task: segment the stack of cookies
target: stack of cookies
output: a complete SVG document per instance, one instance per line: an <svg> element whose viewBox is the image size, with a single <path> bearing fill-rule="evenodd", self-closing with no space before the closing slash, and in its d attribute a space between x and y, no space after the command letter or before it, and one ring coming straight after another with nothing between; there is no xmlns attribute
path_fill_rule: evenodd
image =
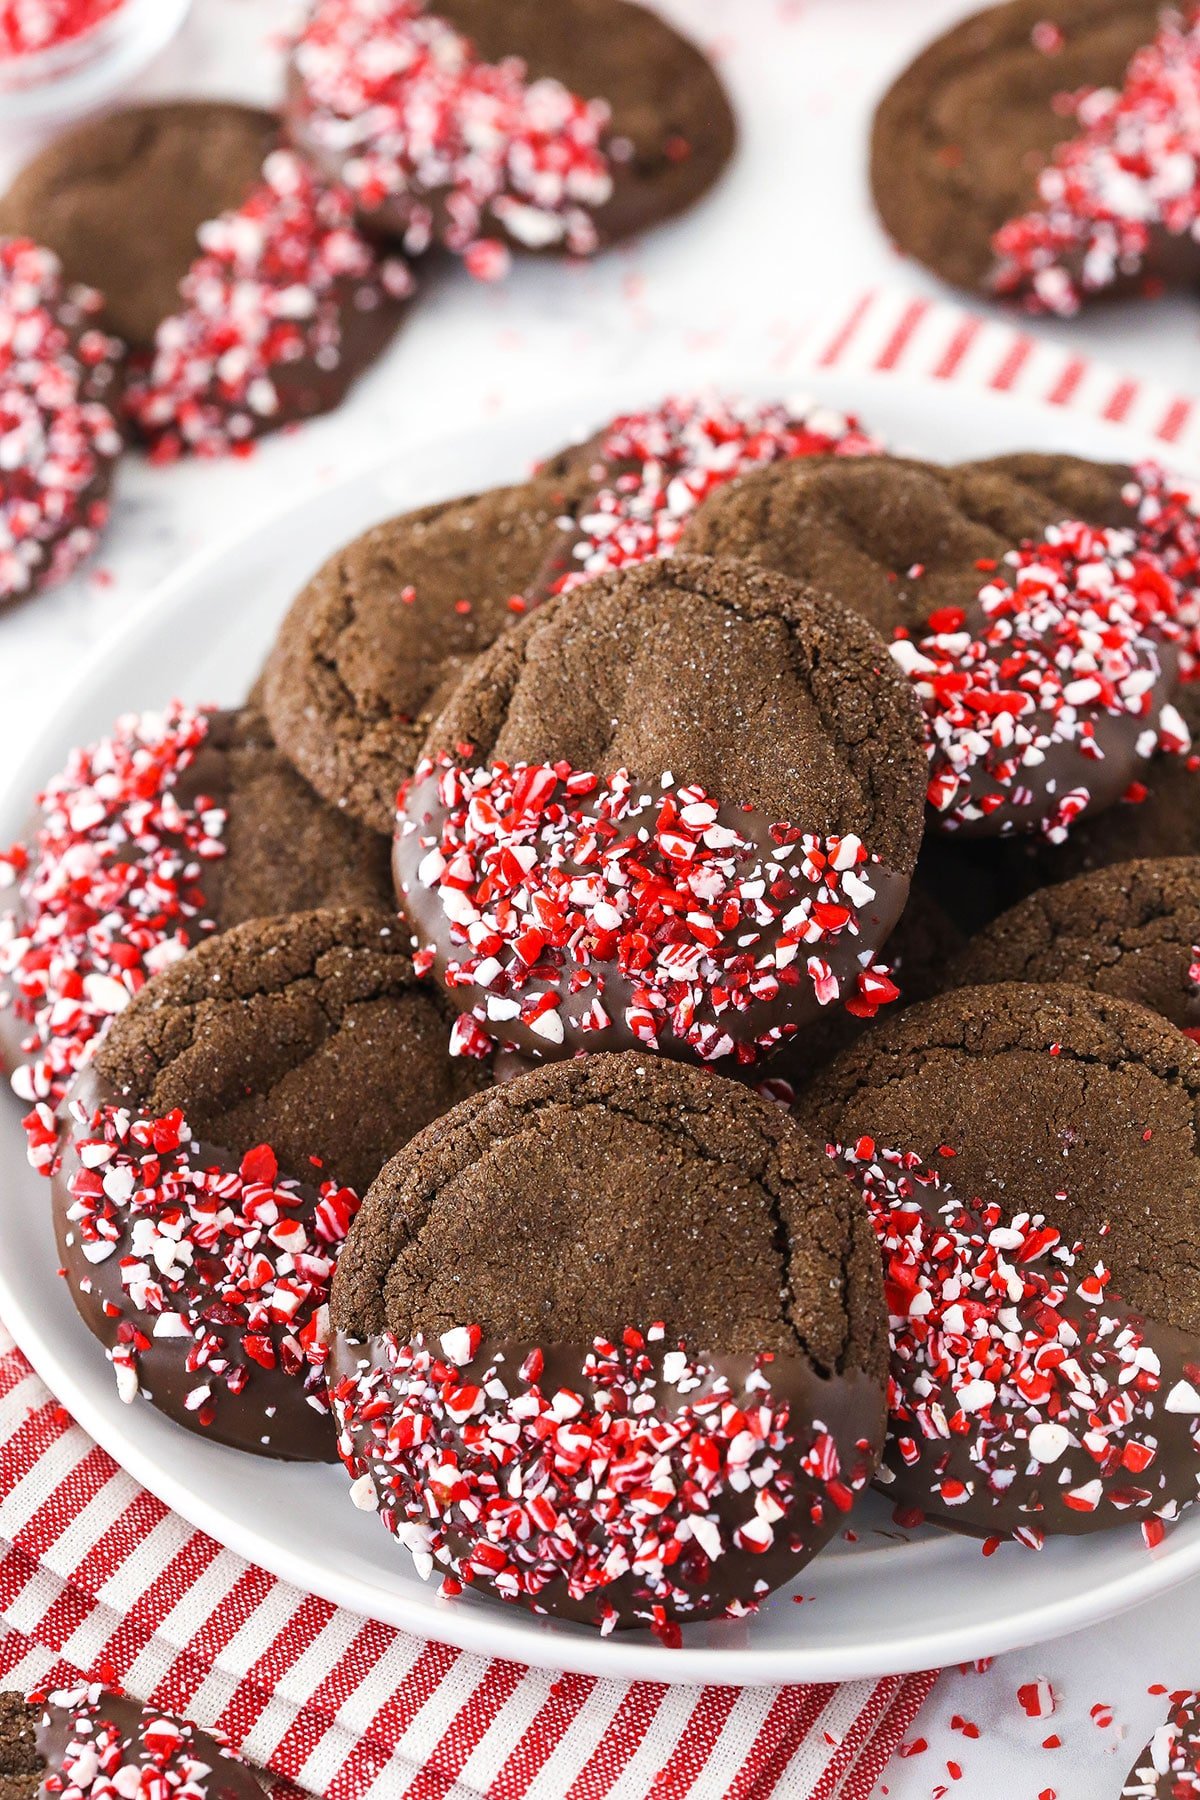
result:
<svg viewBox="0 0 1200 1800"><path fill-rule="evenodd" d="M675 1643L685 1622L751 1611L829 1543L872 1482L891 1498L902 1529L926 1519L995 1542L1138 1526L1153 1545L1200 1491L1200 772L1188 725L1200 719L1200 494L1161 470L1030 454L948 466L893 457L854 419L784 404L673 399L554 453L529 480L388 520L336 552L294 600L250 697L231 713L188 703L123 718L46 783L32 834L0 859L13 904L0 921L0 1028L35 1165L46 1173L64 1277L123 1398L248 1455L346 1463L350 1493L450 1595L467 1589L607 1629L638 1624Z"/></svg>
<svg viewBox="0 0 1200 1800"><path fill-rule="evenodd" d="M246 453L257 436L334 408L391 341L429 260L453 254L482 280L503 276L513 250L586 256L685 210L713 185L734 150L735 124L720 81L704 57L660 18L630 0L505 0L313 0L281 75L280 113L204 99L128 107L69 131L34 158L0 200L0 402L5 418L5 456L0 478L0 605L67 575L93 548L106 521L112 468L127 442L156 460Z"/></svg>

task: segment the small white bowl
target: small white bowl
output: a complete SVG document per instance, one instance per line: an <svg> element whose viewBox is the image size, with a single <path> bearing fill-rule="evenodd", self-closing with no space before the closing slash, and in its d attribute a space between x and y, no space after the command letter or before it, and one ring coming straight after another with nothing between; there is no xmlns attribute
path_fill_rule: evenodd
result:
<svg viewBox="0 0 1200 1800"><path fill-rule="evenodd" d="M90 30L60 46L23 56L0 58L0 133L8 126L72 117L93 108L134 78L174 38L189 10L192 0L125 0L123 5Z"/></svg>

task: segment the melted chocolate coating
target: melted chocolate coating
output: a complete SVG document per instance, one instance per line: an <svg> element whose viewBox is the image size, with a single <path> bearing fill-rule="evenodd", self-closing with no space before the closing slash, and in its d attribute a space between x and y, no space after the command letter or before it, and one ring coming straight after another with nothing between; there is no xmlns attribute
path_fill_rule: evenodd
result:
<svg viewBox="0 0 1200 1800"><path fill-rule="evenodd" d="M821 1375L799 1356L777 1355L764 1366L750 1356L697 1356L707 1372L695 1386L679 1392L663 1375L663 1362L675 1346L654 1343L647 1348L664 1403L654 1409L663 1426L665 1456L670 1456L671 1420L719 1392L724 1403L746 1412L766 1404L788 1408L788 1443L771 1486L787 1505L767 1550L738 1554L734 1533L754 1519L756 1489L725 1486L701 1513L713 1522L724 1552L711 1558L694 1538L671 1569L671 1581L687 1595L666 1601L667 1616L689 1621L721 1617L743 1608L789 1580L832 1538L878 1457L879 1393L877 1380L859 1370ZM395 1448L398 1423L409 1413L395 1388L390 1409L374 1386L370 1419L358 1415L348 1400L366 1370L378 1374L385 1395L394 1363L385 1337L358 1341L339 1331L330 1350L330 1387L342 1427L339 1443L345 1465L360 1483L365 1479L384 1524L404 1541L414 1522L432 1524L441 1541L433 1553L435 1567L484 1587L489 1571L472 1563L472 1553L486 1539L463 1507L434 1500L413 1455ZM504 1338L484 1338L470 1361L454 1369L458 1384L477 1383L490 1397L484 1420L526 1418L527 1397L535 1387L547 1400L565 1392L580 1398L586 1418L612 1403L612 1392L584 1374L584 1349L574 1345L537 1346L544 1366L534 1382L521 1373L535 1345ZM546 1551L546 1582L527 1603L537 1611L595 1626L614 1615L618 1627L644 1624L663 1597L636 1568L581 1593L571 1577L577 1560L565 1543ZM545 1471L545 1438L523 1445L503 1475L511 1492L536 1492ZM478 1466L478 1414L441 1432L436 1440L446 1462ZM827 1436L836 1451L840 1500L834 1501L813 1457L814 1439ZM680 1485L689 1478L681 1458L672 1458L671 1478ZM608 1477L622 1493L618 1471L608 1468L594 1476L597 1487ZM498 1383L519 1403L515 1411L499 1395ZM368 1508L372 1502L360 1486L355 1503Z"/></svg>

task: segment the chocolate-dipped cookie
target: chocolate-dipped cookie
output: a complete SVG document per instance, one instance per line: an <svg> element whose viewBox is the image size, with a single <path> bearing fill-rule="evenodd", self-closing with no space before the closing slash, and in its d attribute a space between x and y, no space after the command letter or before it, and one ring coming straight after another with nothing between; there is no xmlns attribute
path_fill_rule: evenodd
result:
<svg viewBox="0 0 1200 1800"><path fill-rule="evenodd" d="M1146 290L1154 281L1194 286L1200 274L1194 227L1200 213L1195 106L1200 86L1200 28L1151 0L1014 0L967 18L923 51L889 91L875 117L871 181L881 218L900 247L955 284L978 292L1014 296L1035 309L1070 314L1095 294Z"/></svg>
<svg viewBox="0 0 1200 1800"><path fill-rule="evenodd" d="M1194 654L1197 607L1193 567L1184 575L1174 503L1164 524L1157 470L1125 483L1118 470L1064 458L1025 468L965 464L956 468L876 457L779 464L747 476L711 497L684 535L683 546L779 568L861 611L894 637L893 656L912 681L926 718L931 821L941 831L985 838L1035 830L1059 842L1079 818L1115 804L1156 749L1184 750L1188 741L1172 702L1181 662ZM1070 494L1086 504L1090 518L1063 520L1060 508ZM1194 543L1196 514L1187 510L1182 537ZM1131 528L1117 531L1102 521L1125 512Z"/></svg>
<svg viewBox="0 0 1200 1800"><path fill-rule="evenodd" d="M365 8L359 0L315 0L292 56L287 120L294 140L324 171L350 186L364 222L418 252L435 240L464 255L477 273L497 273L495 234L524 249L588 253L684 210L713 184L733 152L736 126L721 83L704 56L657 15L625 0L563 0L549 9L536 0L509 0L501 9L483 0L392 0Z"/></svg>
<svg viewBox="0 0 1200 1800"><path fill-rule="evenodd" d="M101 1795L159 1796L168 1800L263 1800L268 1790L255 1771L220 1736L94 1683L37 1693L27 1698L15 1691L0 1692L0 1790L7 1800L78 1800Z"/></svg>
<svg viewBox="0 0 1200 1800"><path fill-rule="evenodd" d="M1136 1520L1153 1543L1200 1491L1200 1267L1192 1246L1200 1186L1200 1052L1176 1028L1141 1005L1069 986L1001 985L950 992L882 1024L816 1079L800 1106L802 1123L826 1138L868 1203L883 1255L892 1344L887 1491L900 1502L965 1531L1040 1542L1045 1535L1085 1533Z"/></svg>
<svg viewBox="0 0 1200 1800"><path fill-rule="evenodd" d="M1167 1720L1155 1733L1136 1760L1121 1790L1120 1800L1193 1800L1200 1795L1200 1695L1191 1692L1173 1696L1171 1711Z"/></svg>
<svg viewBox="0 0 1200 1800"><path fill-rule="evenodd" d="M102 302L96 290L65 279L57 257L25 237L0 240L0 414L3 418L4 453L0 476L0 608L68 576L94 549L109 516L109 487L124 442L115 416L124 349L99 324Z"/></svg>
<svg viewBox="0 0 1200 1800"><path fill-rule="evenodd" d="M672 558L599 579L549 601L472 665L431 730L397 824L394 861L398 893L413 925L420 965L434 968L457 1006L474 1022L479 1049L490 1040L541 1059L646 1045L686 1059L760 1061L836 1004L866 1015L896 992L876 958L904 908L921 832L923 761L912 700L879 640L861 620L772 574L704 558Z"/></svg>
<svg viewBox="0 0 1200 1800"><path fill-rule="evenodd" d="M264 673L264 703L279 744L317 791L375 831L392 831L398 790L411 773L430 723L469 663L519 617L579 490L571 477L550 476L431 506L378 525L334 554L300 593L284 620Z"/></svg>
<svg viewBox="0 0 1200 1800"><path fill-rule="evenodd" d="M355 229L350 197L318 181L294 153L279 148L278 120L270 113L219 101L181 101L128 107L71 129L30 162L0 202L0 231L32 233L59 255L68 279L92 284L105 296L103 323L134 351L125 403L126 421L163 458L188 450L212 455L283 424L330 409L390 340L412 289L410 272L398 258L381 257Z"/></svg>
<svg viewBox="0 0 1200 1800"><path fill-rule="evenodd" d="M197 254L197 234L204 223L240 206L259 181L263 162L278 140L278 121L272 113L232 103L192 100L126 107L75 126L56 138L21 171L0 201L0 232L34 237L58 255L68 280L88 284L104 296L103 325L135 350L150 351L160 323L176 309L180 286Z"/></svg>
<svg viewBox="0 0 1200 1800"><path fill-rule="evenodd" d="M482 1064L447 1055L448 1012L436 992L417 980L396 918L381 911L332 908L245 924L198 948L155 978L120 1015L65 1099L52 1167L55 1224L62 1262L76 1308L108 1352L123 1400L142 1395L167 1416L224 1444L284 1459L323 1460L335 1455L324 1384L323 1310L336 1257L362 1195L389 1156L420 1129L491 1079Z"/></svg>
<svg viewBox="0 0 1200 1800"><path fill-rule="evenodd" d="M708 1073L629 1053L543 1068L465 1103L397 1155L372 1187L347 1243L333 1291L330 1387L356 1504L379 1513L425 1572L543 1611L601 1626L647 1623L671 1640L681 1621L744 1612L798 1570L830 1538L872 1474L881 1437L885 1330L871 1230L852 1191L779 1107Z"/></svg>
<svg viewBox="0 0 1200 1800"><path fill-rule="evenodd" d="M1144 1004L1200 1039L1200 856L1119 864L1039 890L983 930L943 973L945 986L975 986L998 982L1066 982Z"/></svg>
<svg viewBox="0 0 1200 1800"><path fill-rule="evenodd" d="M11 1067L17 1095L42 1107L44 1143L54 1138L50 1110L107 1026L151 975L176 959L192 944L248 919L333 904L390 905L389 843L320 800L275 747L262 714L251 707L228 713L171 702L161 713L125 715L106 738L77 750L37 799L37 817L27 840L0 854L0 1066Z"/></svg>

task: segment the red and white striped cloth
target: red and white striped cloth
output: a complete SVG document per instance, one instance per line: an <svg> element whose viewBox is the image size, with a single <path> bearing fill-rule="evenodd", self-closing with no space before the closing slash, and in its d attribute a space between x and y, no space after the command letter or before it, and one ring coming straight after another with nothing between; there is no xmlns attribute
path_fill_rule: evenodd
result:
<svg viewBox="0 0 1200 1800"><path fill-rule="evenodd" d="M1134 380L1099 362L1071 353L1052 340L1016 329L1002 317L967 313L954 304L885 290L868 290L841 316L805 340L810 359L817 367L889 372L959 382L1064 407L1136 430L1142 437L1162 439L1165 456L1200 461L1200 395L1178 394L1159 382Z"/></svg>
<svg viewBox="0 0 1200 1800"><path fill-rule="evenodd" d="M337 1800L690 1800L768 1800L773 1793L814 1800L867 1800L933 1685L935 1673L871 1682L767 1688L685 1688L554 1675L432 1644L336 1608L252 1566L193 1529L133 1481L71 1421L0 1328L0 1686L32 1687L47 1678L101 1672L140 1697L222 1729L249 1757L276 1773L276 1800L295 1800L298 1790ZM877 292L863 296L837 323L809 337L817 366L900 371L1016 392L1133 425L1182 452L1200 457L1200 403L1122 378L996 320L968 316L950 305Z"/></svg>

